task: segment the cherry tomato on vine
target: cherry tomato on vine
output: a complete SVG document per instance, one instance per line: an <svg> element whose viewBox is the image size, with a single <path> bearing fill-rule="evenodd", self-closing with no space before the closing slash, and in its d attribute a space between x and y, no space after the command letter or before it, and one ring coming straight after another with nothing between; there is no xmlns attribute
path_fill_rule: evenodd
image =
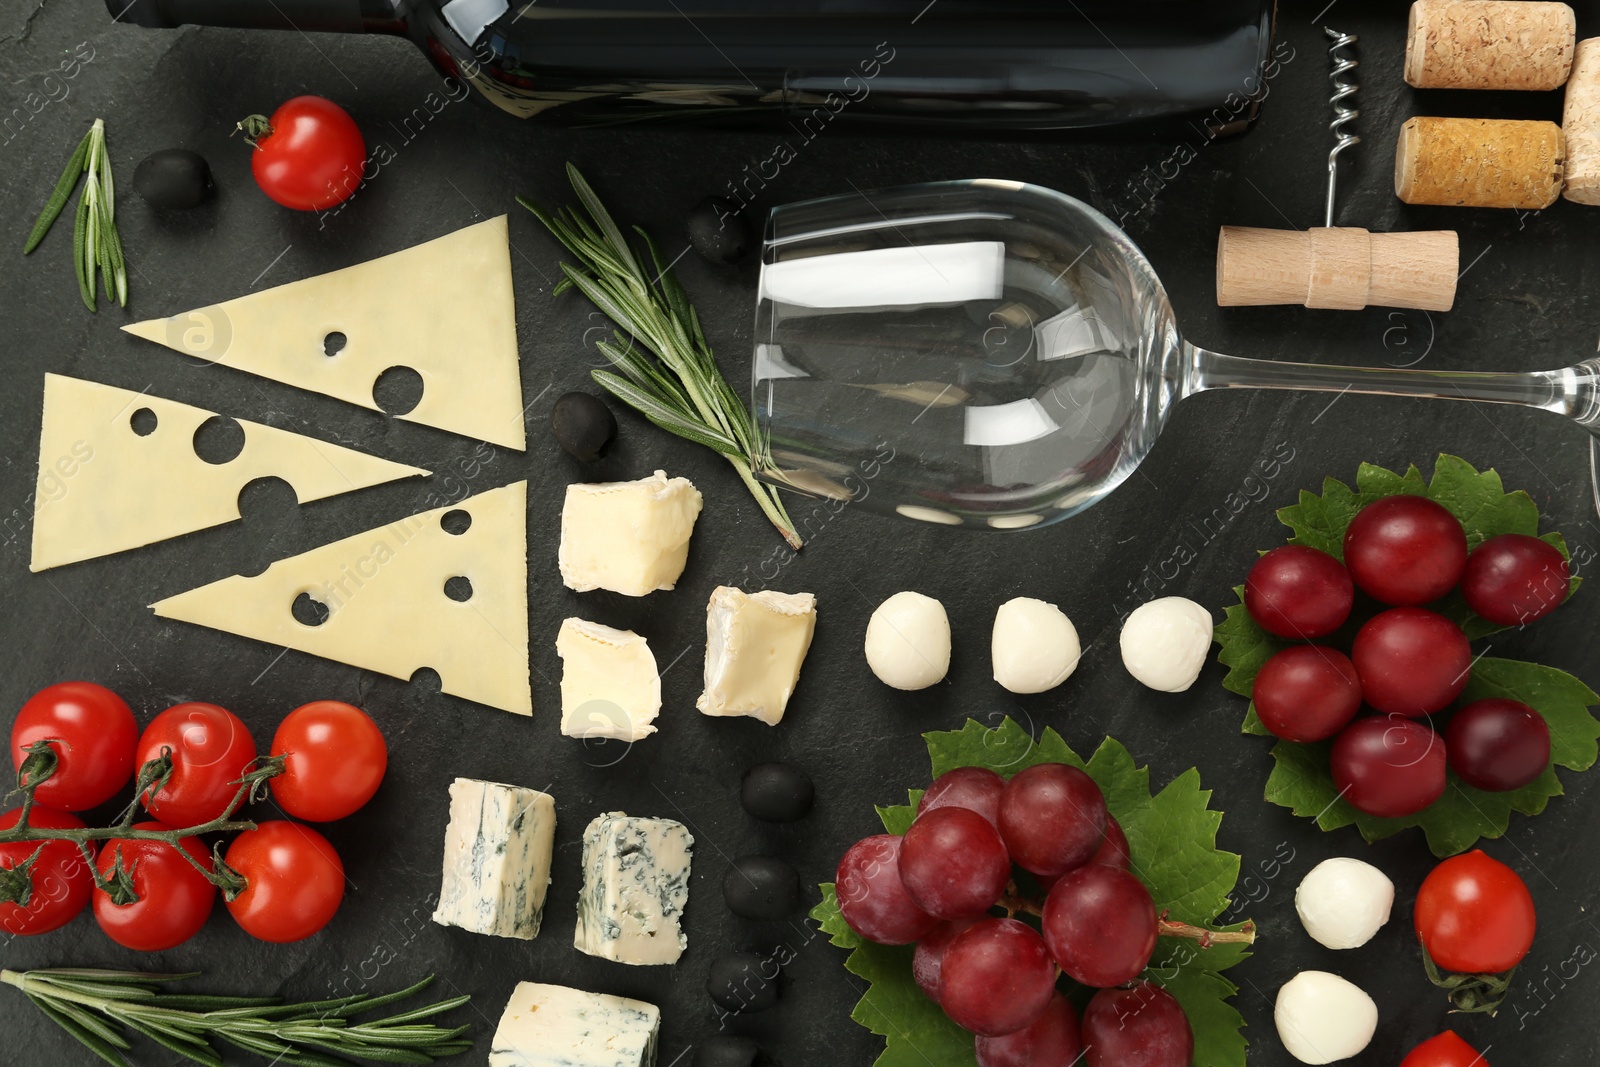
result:
<svg viewBox="0 0 1600 1067"><path fill-rule="evenodd" d="M1425 879L1419 891L1414 912L1415 928L1425 950L1440 969L1466 974L1498 974L1509 970L1522 960L1532 945L1536 928L1535 906L1527 887L1515 871L1477 849L1442 861Z"/></svg>
<svg viewBox="0 0 1600 1067"><path fill-rule="evenodd" d="M282 943L302 940L321 930L335 915L344 894L344 868L333 846L318 831L288 820L263 821L255 830L245 831L229 846L223 861L248 881L248 887L225 905L244 931L263 941Z"/></svg>
<svg viewBox="0 0 1600 1067"><path fill-rule="evenodd" d="M44 843L23 841L0 844L0 894L10 899L0 900L0 930L16 935L32 935L46 933L67 923L87 906L94 888L93 877L88 861L75 843L64 840L53 840ZM30 826L52 829L83 829L86 823L72 814L34 805L29 814ZM27 872L26 903L18 901L23 887L7 883L22 881L13 873L37 851L39 855ZM18 823L20 808L0 814L0 829L10 829Z"/></svg>
<svg viewBox="0 0 1600 1067"><path fill-rule="evenodd" d="M123 869L129 873L138 901L117 905L106 891L96 887L93 894L94 915L101 929L117 944L139 951L164 951L187 941L205 925L217 897L217 888L171 845L162 841L113 839L103 842L95 864L103 877L109 877L120 853ZM203 842L195 836L181 839L184 850L209 871L213 863ZM166 831L174 828L154 820L136 823L134 829Z"/></svg>
<svg viewBox="0 0 1600 1067"><path fill-rule="evenodd" d="M74 681L53 684L33 695L21 708L11 730L11 752L14 766L20 770L32 743L49 739L58 762L52 774L34 789L35 802L60 810L81 811L99 806L112 798L132 777L138 728L129 706L113 691L90 682Z"/></svg>
<svg viewBox="0 0 1600 1067"><path fill-rule="evenodd" d="M145 729L137 746L136 765L140 767L170 749L173 770L165 786L143 798L145 809L156 819L178 828L198 826L218 818L238 791L237 782L258 752L246 725L236 715L212 703L192 702L175 705L159 714Z"/></svg>
<svg viewBox="0 0 1600 1067"><path fill-rule="evenodd" d="M1470 1045L1453 1031L1447 1030L1417 1045L1401 1062L1400 1067L1489 1067L1488 1061Z"/></svg>
<svg viewBox="0 0 1600 1067"><path fill-rule="evenodd" d="M378 725L359 708L338 701L327 700L310 703L293 710L280 724L273 740L270 754L286 756L283 773L269 780L274 798L287 814L312 822L330 822L350 815L372 798L383 778L387 763L386 745Z"/></svg>
<svg viewBox="0 0 1600 1067"><path fill-rule="evenodd" d="M288 99L263 121L261 116L250 116L239 125L256 139L250 163L256 182L268 197L283 206L304 211L322 210L346 200L361 184L367 149L359 129L349 114L336 104L322 97L306 95Z"/></svg>

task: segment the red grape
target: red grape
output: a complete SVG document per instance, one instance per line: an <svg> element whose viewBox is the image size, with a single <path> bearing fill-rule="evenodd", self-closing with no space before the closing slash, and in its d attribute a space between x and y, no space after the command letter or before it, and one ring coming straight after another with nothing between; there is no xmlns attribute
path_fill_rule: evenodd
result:
<svg viewBox="0 0 1600 1067"><path fill-rule="evenodd" d="M1331 737L1350 722L1362 705L1362 683L1351 660L1336 649L1314 645L1295 645L1274 654L1259 670L1251 693L1255 709L1263 725L1276 737L1295 742L1314 742Z"/></svg>
<svg viewBox="0 0 1600 1067"><path fill-rule="evenodd" d="M987 918L957 936L945 951L940 984L940 1005L951 1020L979 1036L999 1036L1023 1029L1042 1016L1055 992L1057 972L1041 935L1031 927L1015 919Z"/></svg>
<svg viewBox="0 0 1600 1067"><path fill-rule="evenodd" d="M1354 594L1352 579L1346 568L1333 556L1309 546L1286 545L1267 552L1258 559L1251 569L1245 583L1244 602L1249 614L1263 629L1279 637L1308 640L1327 635L1343 624L1351 611Z"/></svg>
<svg viewBox="0 0 1600 1067"><path fill-rule="evenodd" d="M1334 741L1330 755L1333 780L1345 800L1365 814L1387 818L1407 816L1422 810L1442 795L1446 784L1446 764L1445 743L1431 727L1415 720L1396 716L1370 716L1351 723Z"/></svg>
<svg viewBox="0 0 1600 1067"><path fill-rule="evenodd" d="M1084 1012L1082 1031L1087 1067L1189 1067L1193 1054L1193 1035L1187 1017L1178 1001L1167 991L1147 981L1140 981L1127 988L1101 990L1091 999Z"/></svg>
<svg viewBox="0 0 1600 1067"><path fill-rule="evenodd" d="M912 961L912 974L920 989L932 1000L938 1001L944 953L955 937L981 920L976 917L939 923L917 942Z"/></svg>
<svg viewBox="0 0 1600 1067"><path fill-rule="evenodd" d="M1445 730L1444 739L1449 765L1462 780L1479 789L1490 791L1514 790L1529 784L1542 774L1550 763L1551 744L1548 724L1536 710L1525 704L1510 699L1488 698L1470 703L1455 713Z"/></svg>
<svg viewBox="0 0 1600 1067"><path fill-rule="evenodd" d="M1082 1052L1079 1018L1073 1006L1060 992L1052 996L1044 1013L1026 1028L1004 1036L975 1038L975 1050L978 1067L1074 1067Z"/></svg>
<svg viewBox="0 0 1600 1067"><path fill-rule="evenodd" d="M1091 777L1080 769L1063 764L1041 764L1018 773L1006 785L1000 805L1000 831L1012 860L1035 875L1058 875L1086 863L1102 844L1107 815L1103 794Z"/></svg>
<svg viewBox="0 0 1600 1067"><path fill-rule="evenodd" d="M975 811L947 806L917 817L905 835L899 858L899 875L908 894L924 911L943 920L981 915L998 901L1010 879L1011 863L999 834L990 823Z"/></svg>
<svg viewBox="0 0 1600 1067"><path fill-rule="evenodd" d="M1103 840L1101 845L1089 862L1093 864L1129 869L1131 865L1131 851L1125 834L1116 819L1108 814Z"/></svg>
<svg viewBox="0 0 1600 1067"><path fill-rule="evenodd" d="M1505 534L1488 539L1469 556L1461 581L1462 591L1470 609L1489 621L1504 626L1524 625L1543 617L1563 602L1569 592L1570 572L1568 561L1556 547L1536 537L1520 534Z"/></svg>
<svg viewBox="0 0 1600 1067"><path fill-rule="evenodd" d="M1450 591L1461 578L1467 559L1467 544L1461 523L1442 506L1421 496L1397 495L1380 499L1364 507L1349 524L1343 543L1344 562L1357 586L1377 600L1393 606L1414 606L1435 601Z"/></svg>
<svg viewBox="0 0 1600 1067"><path fill-rule="evenodd" d="M998 817L1001 796L1005 783L1004 779L991 770L979 767L959 767L947 772L935 779L919 801L917 815L944 807L967 808L983 816L998 830L999 826Z"/></svg>
<svg viewBox="0 0 1600 1067"><path fill-rule="evenodd" d="M1397 608L1380 613L1361 627L1355 638L1351 656L1366 702L1379 712L1415 717L1443 710L1459 696L1468 683L1472 658L1469 643L1461 629L1444 616L1419 608Z"/></svg>
<svg viewBox="0 0 1600 1067"><path fill-rule="evenodd" d="M882 944L906 944L918 940L938 922L922 910L904 889L897 869L903 838L881 833L864 839L850 847L841 859L836 874L836 893L842 916L850 927L867 940Z"/></svg>
<svg viewBox="0 0 1600 1067"><path fill-rule="evenodd" d="M1149 891L1138 878L1123 869L1090 863L1067 874L1052 888L1044 904L1042 922L1044 938L1056 962L1069 977L1082 984L1102 989L1133 980L1148 964L1157 942L1158 917Z"/></svg>

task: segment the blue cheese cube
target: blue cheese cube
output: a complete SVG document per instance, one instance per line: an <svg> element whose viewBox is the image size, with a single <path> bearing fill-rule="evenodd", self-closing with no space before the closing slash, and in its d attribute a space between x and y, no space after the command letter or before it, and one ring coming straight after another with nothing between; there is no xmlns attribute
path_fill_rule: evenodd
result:
<svg viewBox="0 0 1600 1067"><path fill-rule="evenodd" d="M589 955L632 965L675 964L688 944L680 923L687 899L693 838L683 824L667 819L630 817L620 811L599 816L590 823L583 836L584 885L579 897L574 946Z"/></svg>
<svg viewBox="0 0 1600 1067"><path fill-rule="evenodd" d="M550 875L556 815L553 796L536 790L458 777L450 787L450 819L445 840L442 885L433 921L475 932L531 940L539 933Z"/></svg>
<svg viewBox="0 0 1600 1067"><path fill-rule="evenodd" d="M518 983L498 1024L488 1057L488 1067L652 1067L656 1064L660 1013L657 1007L649 1003L553 985L524 982Z"/></svg>

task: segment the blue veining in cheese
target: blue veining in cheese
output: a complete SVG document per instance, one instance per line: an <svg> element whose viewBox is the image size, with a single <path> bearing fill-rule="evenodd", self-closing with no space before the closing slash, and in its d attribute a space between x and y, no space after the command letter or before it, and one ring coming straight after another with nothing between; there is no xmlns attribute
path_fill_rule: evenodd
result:
<svg viewBox="0 0 1600 1067"><path fill-rule="evenodd" d="M556 816L553 797L537 790L458 777L450 787L450 819L445 841L442 884L433 921L479 933L532 940L539 933L550 874Z"/></svg>
<svg viewBox="0 0 1600 1067"><path fill-rule="evenodd" d="M552 985L522 982L515 989L496 1028L488 1059L488 1067L656 1067L660 1010L650 1003Z"/></svg>
<svg viewBox="0 0 1600 1067"><path fill-rule="evenodd" d="M582 864L585 880L579 899L574 946L587 954L631 965L673 964L679 959L688 942L680 924L687 899L693 838L683 824L667 819L630 817L620 811L597 816L584 831Z"/></svg>

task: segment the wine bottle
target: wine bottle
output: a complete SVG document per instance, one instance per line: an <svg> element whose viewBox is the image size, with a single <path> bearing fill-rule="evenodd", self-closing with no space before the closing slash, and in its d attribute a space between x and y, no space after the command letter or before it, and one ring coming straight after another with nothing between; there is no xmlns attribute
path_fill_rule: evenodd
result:
<svg viewBox="0 0 1600 1067"><path fill-rule="evenodd" d="M780 123L808 138L835 123L886 125L997 136L1043 133L1089 134L1203 129L1210 135L1242 131L1255 120L1272 69L1273 0L617 0L106 0L119 20L152 28L187 24L401 35L413 40L442 72L513 115L588 125L687 119L703 123Z"/></svg>

